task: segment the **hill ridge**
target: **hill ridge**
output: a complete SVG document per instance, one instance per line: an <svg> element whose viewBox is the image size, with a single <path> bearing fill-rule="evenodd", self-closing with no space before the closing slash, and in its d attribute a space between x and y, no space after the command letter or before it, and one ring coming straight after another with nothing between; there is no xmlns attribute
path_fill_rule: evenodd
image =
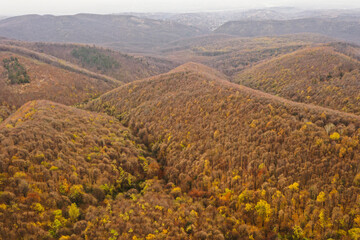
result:
<svg viewBox="0 0 360 240"><path fill-rule="evenodd" d="M0 128L5 127L8 123L16 120L22 117L27 112L31 109L37 107L37 108L45 106L51 106L52 108L57 107L67 108L78 112L83 112L85 113L86 111L59 103L48 100L31 100L25 103L19 108L5 119L4 121L0 123Z"/></svg>
<svg viewBox="0 0 360 240"><path fill-rule="evenodd" d="M0 44L0 51L7 51L11 52L27 57L33 58L40 61L50 64L57 67L77 73L83 74L90 77L100 80L114 82L112 83L122 84L122 82L114 78L104 75L92 72L86 69L79 66L77 66L59 58L42 53L37 52L29 49L17 46L12 46L4 44Z"/></svg>
<svg viewBox="0 0 360 240"><path fill-rule="evenodd" d="M95 44L110 46L115 49L119 49L130 52L140 52L152 50L152 48L177 39L200 35L207 32L201 29L174 22L141 18L128 15L115 15L107 14L103 15L95 14L79 14L77 15L55 16L39 15L17 16L0 22L0 35L6 37L29 41L60 42L71 42Z"/></svg>
<svg viewBox="0 0 360 240"><path fill-rule="evenodd" d="M359 94L358 96L359 87L356 80L359 74L360 64L359 60L340 51L331 46L325 45L313 46L261 62L239 73L233 77L232 81L261 91L280 96L293 101L317 105L327 108L335 109L343 112L347 112L359 115L360 111L358 103Z"/></svg>
<svg viewBox="0 0 360 240"><path fill-rule="evenodd" d="M325 107L307 103L298 102L294 101L268 93L235 83L228 81L224 75L216 70L209 67L200 63L193 62L189 62L179 66L172 70L167 73L162 74L143 79L138 80L130 83L125 84L117 88L111 90L107 92L100 96L101 97L112 93L123 87L127 87L129 85L139 83L145 81L150 81L157 78L185 71L191 72L199 75L208 76L212 79L220 82L226 86L233 88L238 89L259 98L270 99L282 104L300 107L304 109L310 109L320 113L326 112L339 116L351 118L355 119L360 120L360 116L354 114L341 111ZM218 74L218 75L211 74L213 73ZM223 75L225 78L221 78ZM349 56L343 55L347 57Z"/></svg>
<svg viewBox="0 0 360 240"><path fill-rule="evenodd" d="M290 236L293 226L299 223L292 217L294 202L300 194L307 200L300 200L304 207L296 208L299 218L304 218L304 232L316 225L320 211L326 211L327 218L331 219L334 205L329 201L321 204L317 197L324 195L328 199L335 190L339 193L339 201L342 206L356 206L355 200L350 200L350 196L357 196L359 190L354 180L358 173L358 144L360 117L311 105L293 102L232 83L215 76L209 77L201 70L207 70L200 65L192 63L178 67L175 72L145 81L140 81L124 85L88 103L85 109L106 113L117 118L123 123L151 149L164 170L164 179L178 186L177 190L203 202L206 209L209 202L223 217L222 223L233 216L244 219L245 224L255 226L257 221L260 229L269 226L269 231L253 239L277 239L278 233L269 234L275 225L280 227L280 234ZM273 218L267 223L255 219L251 213L254 206L260 202L275 210ZM318 208L318 212L308 218L308 209ZM233 222L224 232L230 236L232 228L237 224ZM319 230L312 230L319 240L324 233ZM281 196L284 206L278 206L277 196ZM284 209L288 214L278 216L279 209ZM241 237L234 232L233 239L242 239L247 237ZM339 176L339 184L334 183L333 176ZM340 190L344 188L352 190L351 194ZM248 191L252 191L249 197L257 200L248 200ZM342 211L347 215L350 208ZM204 212L199 211L199 217Z"/></svg>
<svg viewBox="0 0 360 240"><path fill-rule="evenodd" d="M312 50L322 50L320 49L327 50L332 50L334 54L345 58L350 59L353 61L360 62L359 60L353 57L336 50L330 45L332 44L325 43L322 43L318 44L314 44L310 46L307 46L303 48L296 50L292 52L277 56L270 59L266 59L257 63L250 67L253 68L257 66L265 64L268 62L270 62L280 60L289 56L291 56L295 55L299 53L306 52ZM243 70L246 71L247 69Z"/></svg>
<svg viewBox="0 0 360 240"><path fill-rule="evenodd" d="M13 218L6 218L0 230L0 235L8 239L23 238L22 231L11 231L14 218L25 223L39 222L44 224L22 224L19 229L25 230L25 234L39 234L57 237L64 235L81 234L90 239L112 238L127 239L140 237L212 239L242 239L252 235L256 240L290 236L298 222L291 216L295 211L303 221L302 229L306 235L319 239L324 234L319 212L336 225L337 220L330 217L336 213L344 215L349 214L358 205L356 201L359 191L358 160L359 119L347 119L341 112L340 116L313 113L319 108L302 104L285 103L283 99L226 81L205 65L190 62L180 66L169 73L123 85L115 92L109 92L89 102L85 111L44 100L27 102L13 115L0 125L0 155L6 162L0 166L7 174L0 183L2 207L0 211ZM12 209L13 202L18 203L19 208L14 214L2 210ZM355 223L341 228L350 233ZM267 212L267 216L259 214L259 207ZM33 183L44 191L36 192ZM115 235L108 229L118 229ZM29 226L36 231L27 233ZM77 208L80 214L72 214ZM23 188L28 182L31 187Z"/></svg>

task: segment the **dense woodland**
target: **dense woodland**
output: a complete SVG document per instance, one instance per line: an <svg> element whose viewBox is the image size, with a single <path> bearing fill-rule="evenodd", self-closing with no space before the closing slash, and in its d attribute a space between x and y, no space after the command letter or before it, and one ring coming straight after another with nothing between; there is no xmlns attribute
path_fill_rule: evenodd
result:
<svg viewBox="0 0 360 240"><path fill-rule="evenodd" d="M303 49L257 65L244 71L239 73L235 78L235 82L254 88L273 94L288 98L295 101L311 103L353 113L360 114L360 86L358 82L360 63L355 59L338 52L329 46Z"/></svg>
<svg viewBox="0 0 360 240"><path fill-rule="evenodd" d="M108 201L115 197L121 192L132 189L133 194L142 189L147 175L151 175L147 168L155 163L142 145L137 143L137 139L114 118L84 111L51 102L41 101L34 101L26 104L1 124L0 137L1 150L0 201L1 220L0 235L5 239L44 239L59 238L64 235L78 234L86 230L88 225L87 220L95 220L98 216L95 212L97 207L106 213Z"/></svg>
<svg viewBox="0 0 360 240"><path fill-rule="evenodd" d="M24 42L0 38L0 43L6 46L15 46L30 50L48 56L56 57L59 62L64 61L83 68L95 73L104 74L107 76L114 78L122 82L128 82L163 73L168 71L175 67L175 63L162 58L147 56L134 56L98 46L91 45L64 43ZM115 67L103 67L109 64L105 62L111 62L117 66ZM82 54L77 54L73 55L77 52Z"/></svg>
<svg viewBox="0 0 360 240"><path fill-rule="evenodd" d="M317 107L309 108L305 105L293 105L259 95L252 90L225 82L209 74L210 70L200 65L190 64L167 75L126 85L102 96L87 105L88 109L105 112L116 117L133 130L154 153L160 165L164 167L164 180L178 186L179 198L187 202L189 197L197 203L196 213L204 222L190 221L190 226L196 230L187 233L194 237L203 235L207 238L215 238L212 234L216 231L220 231L223 239L235 239L247 237L257 239L290 238L296 239L309 238L357 239L359 229L355 219L360 215L358 194L359 144L359 116L344 116Z"/></svg>
<svg viewBox="0 0 360 240"><path fill-rule="evenodd" d="M39 40L43 42L24 42L0 37L0 239L143 240L167 239L224 240L250 239L255 240L316 240L360 240L360 98L359 91L360 47L355 44L340 42L318 34L299 34L250 38L228 35L229 31L239 34L238 22L226 24L216 32L187 25L199 16L172 16L176 21L157 19L156 14L145 18L131 16L78 14L74 16L43 16L33 15L0 20L0 32L22 39ZM216 17L207 24L213 26L224 20L220 13L203 14L196 26L203 26L206 15ZM248 17L281 13L281 8L263 12L257 10L242 14ZM332 20L333 24L343 24L340 17ZM304 12L297 12L295 16L308 17ZM342 36L357 37L357 32ZM286 20L287 24L300 22ZM123 49L127 54L115 50Z"/></svg>
<svg viewBox="0 0 360 240"><path fill-rule="evenodd" d="M69 105L71 105L88 100L116 87L121 85L121 82L111 81L107 81L103 79L98 79L79 73L53 66L33 59L9 52L0 52L0 61L5 63L0 68L0 117L4 119L12 112L27 102L36 99L43 99L50 100Z"/></svg>
<svg viewBox="0 0 360 240"><path fill-rule="evenodd" d="M3 59L3 66L7 71L8 81L9 79L10 84L20 84L29 83L30 81L30 77L29 77L25 68L23 65L21 65L16 57L11 57L7 59Z"/></svg>

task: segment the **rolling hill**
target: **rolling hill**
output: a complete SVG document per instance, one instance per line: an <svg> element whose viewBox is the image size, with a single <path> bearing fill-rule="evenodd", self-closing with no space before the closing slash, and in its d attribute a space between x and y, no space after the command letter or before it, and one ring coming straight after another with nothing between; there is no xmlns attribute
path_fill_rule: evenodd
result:
<svg viewBox="0 0 360 240"><path fill-rule="evenodd" d="M358 82L360 63L353 58L340 52L356 54L355 46L350 47L338 44L324 45L326 46L308 48L301 50L266 61L243 71L234 77L234 82L244 85L296 101L310 103L331 108L353 113L360 114L360 87ZM343 48L338 47L343 46Z"/></svg>
<svg viewBox="0 0 360 240"><path fill-rule="evenodd" d="M163 59L151 57L132 56L108 49L94 46L78 44L36 43L18 41L1 38L0 45L0 122L22 105L28 101L38 99L43 99L57 102L68 105L74 105L88 100L119 86L123 83L132 81L166 72L175 66L174 63ZM20 79L25 76L30 80L25 82L11 82L9 74L12 70L14 74L26 75L16 77ZM17 62L11 69L5 69L5 61L10 61L14 63ZM18 66L22 69L15 70Z"/></svg>
<svg viewBox="0 0 360 240"><path fill-rule="evenodd" d="M148 153L145 147L136 143L137 139L115 119L111 117L81 110L52 102L42 100L28 102L6 120L0 124L0 206L0 237L4 239L53 239L68 235L76 234L80 238L82 232L88 229L90 234L91 221L97 222L96 210L107 213L106 206L113 196L121 192L126 192L131 188L133 194L142 188L142 181L157 172L148 170L148 165L153 166L156 162L148 157Z"/></svg>
<svg viewBox="0 0 360 240"><path fill-rule="evenodd" d="M62 16L42 15L28 15L9 18L0 21L0 36L26 41L43 42L62 42L85 43L104 45L125 51L151 51L152 48L181 38L192 37L206 32L192 27L173 22L147 19L123 15L106 15L84 14L77 15Z"/></svg>
<svg viewBox="0 0 360 240"><path fill-rule="evenodd" d="M175 67L174 63L159 58L138 56L136 57L106 48L99 47L94 45L77 44L55 43L37 43L17 41L6 39L0 39L0 43L4 44L28 49L37 53L42 53L68 62L86 69L92 72L108 76L123 82L127 82L167 72Z"/></svg>
<svg viewBox="0 0 360 240"><path fill-rule="evenodd" d="M198 203L193 201L191 197L182 194L180 188L172 183L166 183L162 178L162 169L144 144L116 119L107 115L90 112L48 101L38 100L26 103L0 125L0 237L4 239L104 239L168 238L172 239L187 238L192 235L199 239L210 237L214 239L223 239L223 234L218 230L206 233L195 229L195 225L203 224L204 219L197 215ZM208 209L207 213L210 217L214 209Z"/></svg>
<svg viewBox="0 0 360 240"><path fill-rule="evenodd" d="M315 239L352 240L360 238L360 47L353 43L334 41L333 37L358 42L359 25L358 10L330 10L304 11L293 8L270 8L245 11L179 14L98 15L82 14L69 16L33 15L8 18L0 21L0 239L55 239L64 240L97 239L120 240L192 239L197 240L233 240L237 239L268 240L282 239L301 240ZM247 20L226 23L214 32L208 31L226 20L238 18ZM264 21L258 19L278 19Z"/></svg>
<svg viewBox="0 0 360 240"><path fill-rule="evenodd" d="M216 69L229 76L231 76L261 61L298 50L307 46L324 43L331 42L331 39L322 35L314 34L296 34L273 37L267 37L245 38L219 34L215 34L206 36L184 39L170 43L161 50L161 55L174 62L178 62L183 63L191 61L201 63Z"/></svg>
<svg viewBox="0 0 360 240"><path fill-rule="evenodd" d="M359 18L346 18L338 17L336 18L308 18L289 20L252 20L232 21L226 23L214 31L217 33L226 34L230 34L238 36L246 37L269 36L273 36L298 33L316 33L335 38L360 43L360 35Z"/></svg>
<svg viewBox="0 0 360 240"><path fill-rule="evenodd" d="M359 183L359 137L360 117L355 115L317 106L294 102L222 80L221 74L200 64L190 63L179 67L169 73L124 85L88 103L87 109L106 113L114 116L131 129L152 152L164 171L163 179L168 183L174 184L180 187L171 191L178 194L177 201L185 203L194 202L198 205L185 219L181 218L175 224L185 224L184 230L190 238L203 239L212 238L214 232L220 232L220 239L243 239L247 238L262 239L289 238L293 236L319 239L323 238L350 239L357 236L357 225L354 221L360 214L358 205ZM115 216L111 221L117 221Z"/></svg>
<svg viewBox="0 0 360 240"><path fill-rule="evenodd" d="M121 85L121 82L106 76L93 73L55 58L55 59L43 54L39 55L35 52L20 48L5 46L0 46L1 51L0 54L0 117L2 122L10 113L28 101L38 99L45 99L69 105L73 105L90 99Z"/></svg>

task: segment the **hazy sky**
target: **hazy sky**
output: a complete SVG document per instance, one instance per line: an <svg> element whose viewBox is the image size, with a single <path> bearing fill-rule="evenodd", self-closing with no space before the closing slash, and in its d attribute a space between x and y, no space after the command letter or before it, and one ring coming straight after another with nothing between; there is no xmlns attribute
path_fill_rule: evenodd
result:
<svg viewBox="0 0 360 240"><path fill-rule="evenodd" d="M1 5L0 10L0 15L7 15L5 16L37 13L38 14L71 14L83 12L90 13L106 13L133 12L188 12L195 11L218 10L226 10L246 8L258 8L280 6L292 6L310 8L360 8L360 0L270 0L0 0Z"/></svg>

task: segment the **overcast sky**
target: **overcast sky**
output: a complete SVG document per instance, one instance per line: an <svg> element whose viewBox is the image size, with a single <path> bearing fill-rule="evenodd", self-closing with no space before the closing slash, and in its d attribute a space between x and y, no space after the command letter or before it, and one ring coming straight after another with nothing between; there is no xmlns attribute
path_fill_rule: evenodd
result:
<svg viewBox="0 0 360 240"><path fill-rule="evenodd" d="M225 10L248 8L257 8L283 6L291 6L309 8L360 8L360 0L249 0L162 0L0 0L0 15L6 16L28 14L63 14L86 13L109 13L132 12L187 12L202 11Z"/></svg>

